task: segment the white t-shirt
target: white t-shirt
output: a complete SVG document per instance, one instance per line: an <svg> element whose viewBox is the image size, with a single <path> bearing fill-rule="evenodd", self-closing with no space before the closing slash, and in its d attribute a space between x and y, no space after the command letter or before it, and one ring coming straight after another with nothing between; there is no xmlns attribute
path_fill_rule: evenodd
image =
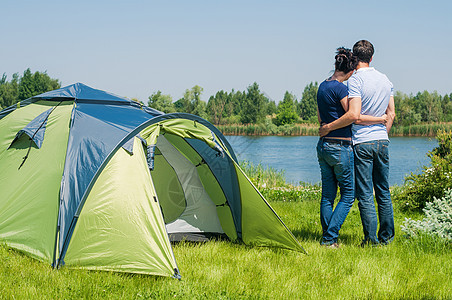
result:
<svg viewBox="0 0 452 300"><path fill-rule="evenodd" d="M361 114L379 117L385 114L389 103L390 97L393 96L393 84L388 80L387 76L371 67L358 69L349 79L347 83L349 92L349 98L360 97L362 103ZM369 125L366 126L353 124L352 129L352 136L353 144L357 144L373 140L388 140L388 136L385 125L381 124Z"/></svg>

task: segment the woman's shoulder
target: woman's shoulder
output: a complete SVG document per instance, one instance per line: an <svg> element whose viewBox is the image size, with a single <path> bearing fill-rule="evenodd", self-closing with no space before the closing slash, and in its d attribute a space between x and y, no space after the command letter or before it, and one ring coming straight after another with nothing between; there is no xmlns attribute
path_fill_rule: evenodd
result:
<svg viewBox="0 0 452 300"><path fill-rule="evenodd" d="M329 101L338 101L348 95L348 89L346 85L345 84L335 80L331 81L325 80L327 81L322 82L319 86L317 94L320 97L325 97L329 99L331 100Z"/></svg>
<svg viewBox="0 0 452 300"><path fill-rule="evenodd" d="M331 81L326 81L328 86L332 89L335 90L340 90L340 91L348 89L347 88L347 86L342 82L340 82L336 80L329 80Z"/></svg>
<svg viewBox="0 0 452 300"><path fill-rule="evenodd" d="M330 87L335 86L338 84L343 84L341 83L336 80L333 80L327 79L320 83L319 87L322 86L326 86Z"/></svg>
<svg viewBox="0 0 452 300"><path fill-rule="evenodd" d="M325 80L319 85L319 89L321 88L335 90L347 90L347 86L343 83L336 80Z"/></svg>

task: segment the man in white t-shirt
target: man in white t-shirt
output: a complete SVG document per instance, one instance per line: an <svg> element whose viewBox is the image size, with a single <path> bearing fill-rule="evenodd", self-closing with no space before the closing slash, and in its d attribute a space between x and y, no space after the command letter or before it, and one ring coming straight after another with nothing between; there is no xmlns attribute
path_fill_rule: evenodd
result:
<svg viewBox="0 0 452 300"><path fill-rule="evenodd" d="M368 41L362 40L354 44L353 53L358 59L357 71L348 79L349 101L356 101L359 97L361 104L361 115L380 117L387 113L387 122L383 124L363 125L353 124L352 130L355 159L355 174L356 182L355 197L357 198L363 227L364 235L363 245L368 243L375 244L386 244L392 241L394 236L394 225L393 210L389 187L389 153L388 149L389 143L388 133L392 125L395 115L393 92L393 86L386 75L369 66L374 53L374 46ZM378 207L378 218L380 225L377 235L378 221L373 196L374 191Z"/></svg>

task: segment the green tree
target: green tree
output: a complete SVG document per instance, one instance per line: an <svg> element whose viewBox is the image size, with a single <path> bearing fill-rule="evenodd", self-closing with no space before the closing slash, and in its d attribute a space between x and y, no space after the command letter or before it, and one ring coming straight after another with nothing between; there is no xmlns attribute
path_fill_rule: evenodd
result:
<svg viewBox="0 0 452 300"><path fill-rule="evenodd" d="M46 72L41 73L37 71L33 74L29 68L24 71L23 75L20 79L19 84L19 96L18 94L19 101L21 101L42 93L60 88L60 83L57 79L53 79L48 76Z"/></svg>
<svg viewBox="0 0 452 300"><path fill-rule="evenodd" d="M194 114L199 116L203 118L207 118L206 107L206 103L200 99L203 90L204 89L196 84L192 89L186 89L183 97L174 103L176 110L180 112L184 112Z"/></svg>
<svg viewBox="0 0 452 300"><path fill-rule="evenodd" d="M206 110L207 106L206 102L201 100L195 104L194 109L192 113L205 119L209 118L208 117Z"/></svg>
<svg viewBox="0 0 452 300"><path fill-rule="evenodd" d="M18 73L16 73L12 75L12 80L8 83L6 74L3 74L3 75L0 81L0 109L3 109L8 107L18 102L19 88L19 77Z"/></svg>
<svg viewBox="0 0 452 300"><path fill-rule="evenodd" d="M295 96L290 93L286 90L283 101L280 102L278 106L278 113L275 120L275 124L279 126L287 124L291 124L295 123L298 118L298 116L296 112L296 108L295 103L296 103Z"/></svg>
<svg viewBox="0 0 452 300"><path fill-rule="evenodd" d="M228 116L228 111L230 115L232 112L232 105L226 106L231 103L231 95L221 90L214 95L216 96L211 96L207 104L207 111L209 119L212 123L216 125L221 124L223 118ZM229 108L229 111L226 109Z"/></svg>
<svg viewBox="0 0 452 300"><path fill-rule="evenodd" d="M234 115L239 116L241 115L242 107L246 97L246 93L240 91L234 92L234 90L232 90L231 95L231 101L229 105L227 108L228 116Z"/></svg>
<svg viewBox="0 0 452 300"><path fill-rule="evenodd" d="M236 124L240 123L240 119L243 103L245 102L246 94L245 92L239 91L234 91L234 89L232 89L231 93L230 93L228 98L227 96L227 103L226 103L224 112L225 112L224 118L224 122L230 124Z"/></svg>
<svg viewBox="0 0 452 300"><path fill-rule="evenodd" d="M184 98L182 98L174 102L174 107L177 112L186 112L185 109L186 109L185 106L186 106L184 102Z"/></svg>
<svg viewBox="0 0 452 300"><path fill-rule="evenodd" d="M277 113L278 112L278 108L277 107L276 102L271 100L271 101L268 102L267 109L267 115L272 115Z"/></svg>
<svg viewBox="0 0 452 300"><path fill-rule="evenodd" d="M312 82L305 86L302 96L301 100L298 106L298 113L302 119L313 123L317 122L317 100L318 82Z"/></svg>
<svg viewBox="0 0 452 300"><path fill-rule="evenodd" d="M416 111L416 105L412 96L409 96L399 91L397 91L394 96L394 100L396 112L396 117L395 124L405 126L421 122L421 114Z"/></svg>
<svg viewBox="0 0 452 300"><path fill-rule="evenodd" d="M267 111L266 100L268 101L262 92L259 90L259 85L255 82L247 88L246 95L242 104L242 108L240 117L240 121L244 124L257 123L261 123L264 121Z"/></svg>
<svg viewBox="0 0 452 300"><path fill-rule="evenodd" d="M452 102L450 96L446 94L442 99L442 103L441 104L443 112L443 120L447 122L451 122L452 120ZM452 94L451 95L452 97Z"/></svg>
<svg viewBox="0 0 452 300"><path fill-rule="evenodd" d="M165 113L172 113L176 112L176 110L171 95L164 95L159 89L158 91L154 93L150 96L148 97L149 101L148 102L148 106L155 109Z"/></svg>
<svg viewBox="0 0 452 300"><path fill-rule="evenodd" d="M441 98L437 92L430 93L427 91L422 92L418 92L414 98L415 110L421 114L421 120L425 122L438 122L442 120Z"/></svg>

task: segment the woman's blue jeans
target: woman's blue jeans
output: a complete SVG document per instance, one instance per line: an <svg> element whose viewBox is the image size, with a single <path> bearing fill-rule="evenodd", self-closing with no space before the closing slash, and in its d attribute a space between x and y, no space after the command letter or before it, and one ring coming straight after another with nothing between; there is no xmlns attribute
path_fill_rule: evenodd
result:
<svg viewBox="0 0 452 300"><path fill-rule="evenodd" d="M321 138L317 145L317 155L321 171L322 185L322 195L320 207L320 216L323 233L323 237L321 243L328 245L337 242L339 231L347 216L354 202L354 158L352 145L332 143ZM335 200L338 186L339 186L341 195L340 200L334 209L334 200Z"/></svg>
<svg viewBox="0 0 452 300"><path fill-rule="evenodd" d="M389 188L389 140L375 140L354 145L355 161L356 194L362 222L364 234L364 242L369 242L373 244L381 243L386 244L393 240L394 234L394 227L393 208ZM378 207L378 217L380 224L377 237L377 225L378 227L377 215L374 202L374 195L373 191L375 191L375 196Z"/></svg>

